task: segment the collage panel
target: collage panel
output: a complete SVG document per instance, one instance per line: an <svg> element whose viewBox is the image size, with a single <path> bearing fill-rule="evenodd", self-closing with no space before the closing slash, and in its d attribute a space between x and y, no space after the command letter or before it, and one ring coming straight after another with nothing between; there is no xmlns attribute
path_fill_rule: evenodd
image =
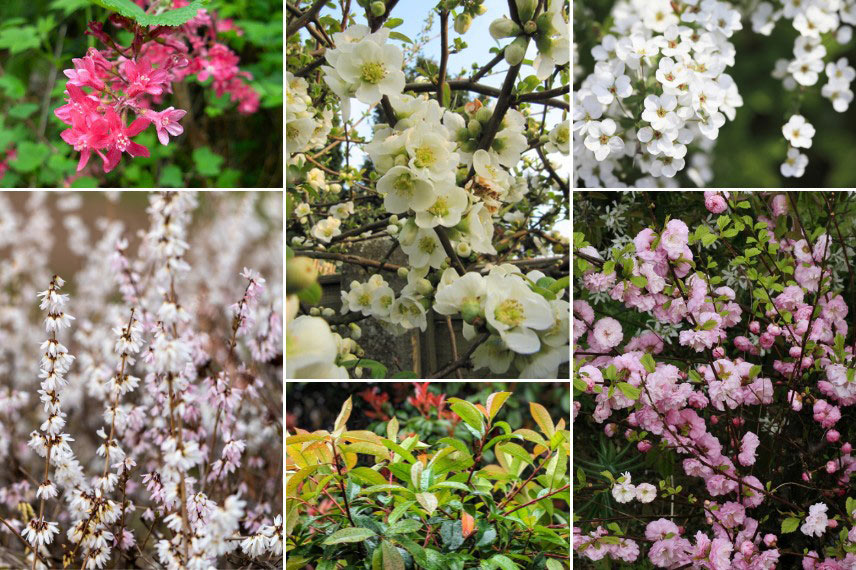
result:
<svg viewBox="0 0 856 570"><path fill-rule="evenodd" d="M852 191L759 191L715 190L707 191L574 191L573 376L574 568L594 569L715 568L850 568L856 563L856 499L853 490L856 389L853 336L849 326L856 303L856 274L853 263L856 240L856 203Z"/></svg>
<svg viewBox="0 0 856 570"><path fill-rule="evenodd" d="M283 566L283 339L283 192L88 192L0 191L0 567L13 569L106 568L274 568Z"/></svg>
<svg viewBox="0 0 856 570"><path fill-rule="evenodd" d="M856 53L853 28L856 23L856 5L850 0L573 0L573 55L574 67L573 186L583 188L851 188L856 186L856 171L851 167L856 154L856 109L853 105Z"/></svg>
<svg viewBox="0 0 856 570"><path fill-rule="evenodd" d="M365 2L296 2L289 5L286 29L287 279L287 377L291 379L569 379L569 266L570 42L570 3L565 0L445 0L422 3L392 0Z"/></svg>
<svg viewBox="0 0 856 570"><path fill-rule="evenodd" d="M351 568L405 568L436 570L447 568L542 568L553 570L570 569L570 384L566 382L286 382L286 544L288 568L295 570L329 570Z"/></svg>
<svg viewBox="0 0 856 570"><path fill-rule="evenodd" d="M0 188L283 188L283 14L283 0L5 0L0 3Z"/></svg>

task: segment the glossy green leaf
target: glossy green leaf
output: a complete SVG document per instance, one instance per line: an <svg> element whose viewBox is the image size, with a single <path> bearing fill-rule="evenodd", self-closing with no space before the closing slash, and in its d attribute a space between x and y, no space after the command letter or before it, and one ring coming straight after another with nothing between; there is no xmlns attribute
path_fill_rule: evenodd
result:
<svg viewBox="0 0 856 570"><path fill-rule="evenodd" d="M354 528L352 527L339 530L324 540L323 544L328 545L346 543L360 542L366 539L376 536L376 533L369 529L365 528Z"/></svg>
<svg viewBox="0 0 856 570"><path fill-rule="evenodd" d="M181 8L165 11L158 14L148 14L131 0L92 0L93 3L131 19L143 26L167 26L174 27L182 25L196 16L199 10L206 6L210 0L194 0L187 6Z"/></svg>

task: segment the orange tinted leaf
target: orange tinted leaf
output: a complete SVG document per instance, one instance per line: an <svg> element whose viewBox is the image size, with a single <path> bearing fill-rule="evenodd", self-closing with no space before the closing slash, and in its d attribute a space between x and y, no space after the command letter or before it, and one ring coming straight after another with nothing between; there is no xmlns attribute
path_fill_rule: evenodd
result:
<svg viewBox="0 0 856 570"><path fill-rule="evenodd" d="M486 405L489 419L493 419L499 410L511 394L511 392L498 392L490 395L487 400Z"/></svg>
<svg viewBox="0 0 856 570"><path fill-rule="evenodd" d="M463 512L461 517L462 525L462 532L464 539L468 538L474 531L475 527L475 519L470 515L466 512Z"/></svg>
<svg viewBox="0 0 856 570"><path fill-rule="evenodd" d="M532 401L530 404L530 412L533 418L543 432L548 438L552 438L555 431L554 423L547 410L541 405Z"/></svg>

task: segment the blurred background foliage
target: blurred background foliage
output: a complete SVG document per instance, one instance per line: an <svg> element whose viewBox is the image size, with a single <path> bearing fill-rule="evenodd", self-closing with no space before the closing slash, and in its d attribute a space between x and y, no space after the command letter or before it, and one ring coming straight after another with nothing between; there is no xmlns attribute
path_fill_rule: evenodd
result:
<svg viewBox="0 0 856 570"><path fill-rule="evenodd" d="M101 170L101 160L95 156L80 176L75 176L79 154L58 136L66 127L52 112L63 103L66 79L61 70L72 68L72 58L83 57L89 47L103 48L93 37L84 35L88 21L106 22L110 12L87 0L1 0L0 5L0 163L5 161L10 167L0 179L0 187L201 187L282 187L283 21L280 0L211 0L208 9L217 13L217 19L232 19L243 35L233 31L218 33L218 41L227 45L240 57L240 69L254 75L250 84L261 96L259 111L242 116L226 94L218 98L210 86L212 78L201 83L192 77L174 85L174 94L154 108L161 109L172 105L189 111L181 123L186 131L167 146L160 145L151 126L134 140L150 149L151 158L124 158L117 168L106 176ZM119 32L120 43L129 43L130 33ZM113 34L117 29L107 22L104 29ZM14 148L15 158L8 156Z"/></svg>
<svg viewBox="0 0 856 570"><path fill-rule="evenodd" d="M508 422L512 429L527 428L539 431L529 412L529 402L537 402L547 409L556 424L563 417L567 427L570 423L570 384L559 382L433 382L428 385L429 396L420 399L415 382L287 382L285 390L286 398L286 427L291 432L297 427L308 431L331 430L342 404L351 395L353 409L347 428L357 430L372 430L385 436L386 423L393 415L399 419L401 433L417 433L422 441L429 442L443 437L452 436L469 443L473 436L459 423L455 428L446 416L453 416L447 401L452 396L483 405L491 393L505 391L513 392L495 419ZM434 406L424 416L412 403L411 397L419 402L430 400L436 402L444 394L445 398L439 417ZM493 460L492 452L485 455L488 462Z"/></svg>
<svg viewBox="0 0 856 570"><path fill-rule="evenodd" d="M734 121L728 121L720 131L713 154L713 181L710 187L856 187L856 104L852 104L844 114L833 109L830 101L820 95L821 86L827 81L824 73L817 84L799 91L786 91L780 80L771 76L778 59L792 59L794 42L798 34L789 20L781 19L770 37L752 32L749 8L758 2L732 2L744 14L743 29L730 38L736 49L735 65L726 71L734 78L744 102ZM590 49L598 44L610 25L609 14L616 0L574 0L573 25L582 73L575 76L574 89L595 68ZM810 161L803 178L784 178L778 169L786 157L787 147L781 128L797 110L816 127L817 132L810 149L801 149ZM856 40L841 47L832 37L823 41L827 51L825 62L834 62L844 56L852 65L856 64ZM682 187L695 185L684 174L677 177Z"/></svg>

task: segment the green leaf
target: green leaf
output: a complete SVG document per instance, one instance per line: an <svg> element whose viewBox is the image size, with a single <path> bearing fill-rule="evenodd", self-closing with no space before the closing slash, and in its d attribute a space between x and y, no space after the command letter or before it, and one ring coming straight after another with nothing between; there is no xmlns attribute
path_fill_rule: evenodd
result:
<svg viewBox="0 0 856 570"><path fill-rule="evenodd" d="M648 373L653 373L656 368L656 364L653 358L650 353L646 353L640 360L640 362Z"/></svg>
<svg viewBox="0 0 856 570"><path fill-rule="evenodd" d="M165 166L161 172L159 179L160 186L165 187L171 187L176 188L185 186L181 169L176 165L170 164Z"/></svg>
<svg viewBox="0 0 856 570"><path fill-rule="evenodd" d="M53 0L49 6L49 9L56 10L63 10L64 16L68 16L71 13L90 4L89 0Z"/></svg>
<svg viewBox="0 0 856 570"><path fill-rule="evenodd" d="M399 26L404 23L404 20L400 18L390 18L382 25L386 28L392 29Z"/></svg>
<svg viewBox="0 0 856 570"><path fill-rule="evenodd" d="M458 549L463 544L464 540L462 529L462 524L460 520L453 521L446 521L442 523L440 530L440 535L444 545L449 550L453 551Z"/></svg>
<svg viewBox="0 0 856 570"><path fill-rule="evenodd" d="M707 234L701 237L701 240L704 247L708 246L715 242L717 240L717 236L714 234Z"/></svg>
<svg viewBox="0 0 856 570"><path fill-rule="evenodd" d="M477 407L471 403L457 398L450 398L448 402L451 402L450 408L472 428L482 433L484 432L483 415Z"/></svg>
<svg viewBox="0 0 856 570"><path fill-rule="evenodd" d="M510 442L497 445L497 451L507 453L513 457L515 457L527 464L532 465L532 459L529 453L522 447L517 444Z"/></svg>
<svg viewBox="0 0 856 570"><path fill-rule="evenodd" d="M569 287L569 276L564 276L553 283L547 288L554 293L558 293L561 290L565 288Z"/></svg>
<svg viewBox="0 0 856 570"><path fill-rule="evenodd" d="M406 513L408 509L416 503L416 501L408 500L394 508L387 521L389 524L393 524Z"/></svg>
<svg viewBox="0 0 856 570"><path fill-rule="evenodd" d="M193 159L196 165L197 171L204 176L216 176L220 171L222 163L224 159L220 156L212 152L208 146L195 149L192 154Z"/></svg>
<svg viewBox="0 0 856 570"><path fill-rule="evenodd" d="M416 494L416 498L419 503L427 511L429 515L432 515L437 508L438 504L438 501L435 495L432 493L425 492Z"/></svg>
<svg viewBox="0 0 856 570"><path fill-rule="evenodd" d="M423 527L422 521L414 519L405 519L389 527L387 531L387 535L404 534L415 532Z"/></svg>
<svg viewBox="0 0 856 570"><path fill-rule="evenodd" d="M352 469L347 473L352 477L364 483L367 483L373 485L381 485L388 484L388 481L378 472L368 467L361 466Z"/></svg>
<svg viewBox="0 0 856 570"><path fill-rule="evenodd" d="M9 163L16 171L23 172L31 172L43 164L51 152L49 148L46 144L40 143L34 143L27 141L20 143L17 149L17 158Z"/></svg>
<svg viewBox="0 0 856 570"><path fill-rule="evenodd" d="M409 44L414 44L413 40L406 35L402 33L394 31L391 31L389 35L390 38L399 40Z"/></svg>
<svg viewBox="0 0 856 570"><path fill-rule="evenodd" d="M10 99L20 99L25 95L26 89L25 84L19 79L13 75L7 74L0 76L0 87Z"/></svg>
<svg viewBox="0 0 856 570"><path fill-rule="evenodd" d="M148 14L131 0L92 0L92 2L102 7L120 14L135 21L142 26L169 26L174 27L182 25L196 16L199 10L206 6L210 0L193 0L188 6L163 12L156 15Z"/></svg>
<svg viewBox="0 0 856 570"><path fill-rule="evenodd" d="M220 174L215 183L216 188L235 188L240 187L241 171L231 168L225 168Z"/></svg>
<svg viewBox="0 0 856 570"><path fill-rule="evenodd" d="M316 281L311 286L300 291L297 295L300 300L311 305L316 305L320 302L322 295L322 290L320 284Z"/></svg>
<svg viewBox="0 0 856 570"><path fill-rule="evenodd" d="M412 464L417 461L413 455L398 444L388 439L382 439L381 442L384 446L393 451L405 459L408 463Z"/></svg>
<svg viewBox="0 0 856 570"><path fill-rule="evenodd" d="M390 376L390 379L417 379L421 377L412 371L402 371Z"/></svg>
<svg viewBox="0 0 856 570"><path fill-rule="evenodd" d="M632 400L637 400L641 394L641 389L630 384L626 382L619 382L617 386L624 396Z"/></svg>
<svg viewBox="0 0 856 570"><path fill-rule="evenodd" d="M495 529L491 526L484 530L484 532L478 540L476 544L477 547L485 547L491 545L495 541L497 537L497 533Z"/></svg>
<svg viewBox="0 0 856 570"><path fill-rule="evenodd" d="M446 481L438 483L431 486L429 490L439 489L446 488L450 488L467 492L471 491L469 487L463 483L450 481Z"/></svg>
<svg viewBox="0 0 856 570"><path fill-rule="evenodd" d="M375 532L366 528L354 528L352 527L339 530L327 538L322 544L327 545L346 543L360 542L366 539L376 536Z"/></svg>
<svg viewBox="0 0 856 570"><path fill-rule="evenodd" d="M13 106L7 112L8 116L19 119L25 119L32 115L39 107L36 103L26 103L20 103Z"/></svg>
<svg viewBox="0 0 856 570"><path fill-rule="evenodd" d="M518 570L518 565L512 560L506 556L501 554L496 554L487 561L493 563L493 567L497 567L503 570Z"/></svg>
<svg viewBox="0 0 856 570"><path fill-rule="evenodd" d="M405 570L405 562L398 549L393 545L387 541L383 541L382 544L383 570Z"/></svg>
<svg viewBox="0 0 856 570"><path fill-rule="evenodd" d="M90 176L86 176L76 180L71 184L71 188L97 188L99 185L98 181L95 178Z"/></svg>
<svg viewBox="0 0 856 570"><path fill-rule="evenodd" d="M39 47L40 43L39 37L35 26L21 26L0 30L0 49L9 49L12 55L30 49L34 49Z"/></svg>
<svg viewBox="0 0 856 570"><path fill-rule="evenodd" d="M563 564L557 560L551 558L546 561L547 570L564 570Z"/></svg>
<svg viewBox="0 0 856 570"><path fill-rule="evenodd" d="M782 521L781 526L781 532L784 534L794 532L798 527L800 523L800 519L793 517L788 517Z"/></svg>

